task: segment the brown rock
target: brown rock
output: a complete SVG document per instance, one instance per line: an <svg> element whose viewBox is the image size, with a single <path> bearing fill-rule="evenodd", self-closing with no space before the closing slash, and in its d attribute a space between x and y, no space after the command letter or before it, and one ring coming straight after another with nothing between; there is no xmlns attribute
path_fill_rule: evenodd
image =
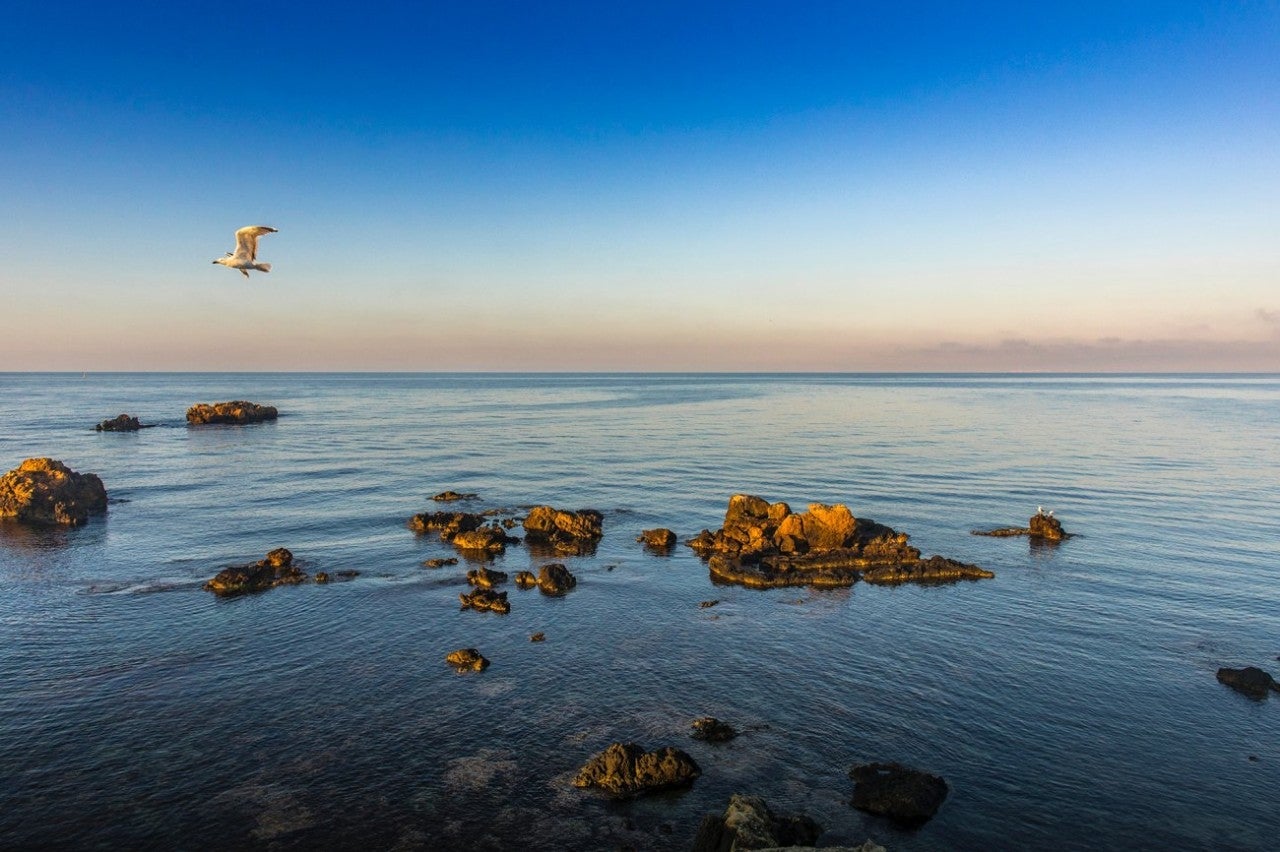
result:
<svg viewBox="0 0 1280 852"><path fill-rule="evenodd" d="M477 672L482 671L490 665L490 661L484 657L475 648L465 648L453 651L446 656L446 662L459 671L472 671Z"/></svg>
<svg viewBox="0 0 1280 852"><path fill-rule="evenodd" d="M284 548L278 548L269 552L265 558L255 563L225 568L213 578L205 583L204 588L220 596L232 596L261 591L277 586L296 584L306 580L308 575L294 565L292 552Z"/></svg>
<svg viewBox="0 0 1280 852"><path fill-rule="evenodd" d="M448 558L434 558L425 560L422 564L425 567L434 569L458 564L458 559L453 556Z"/></svg>
<svg viewBox="0 0 1280 852"><path fill-rule="evenodd" d="M737 736L737 732L732 726L713 717L702 717L692 722L692 738L712 742L725 742L733 739Z"/></svg>
<svg viewBox="0 0 1280 852"><path fill-rule="evenodd" d="M473 493L461 493L450 490L447 490L438 494L434 495L431 499L438 502L450 502L464 500L473 500L478 498L478 495Z"/></svg>
<svg viewBox="0 0 1280 852"><path fill-rule="evenodd" d="M707 815L700 826L692 847L693 852L730 852L803 847L810 850L822 832L821 826L809 817L802 815L776 815L761 797L733 794L723 815Z"/></svg>
<svg viewBox="0 0 1280 852"><path fill-rule="evenodd" d="M120 432L125 432L136 431L143 428L137 417L131 416L127 414L121 414L112 419L105 420L95 426L95 431Z"/></svg>
<svg viewBox="0 0 1280 852"><path fill-rule="evenodd" d="M948 786L942 778L894 763L873 763L856 766L849 773L855 784L851 804L857 809L884 816L908 826L917 826L926 822L935 814L948 794Z"/></svg>
<svg viewBox="0 0 1280 852"><path fill-rule="evenodd" d="M545 634L542 632L538 632L530 635L530 641L535 643L539 643L545 641Z"/></svg>
<svg viewBox="0 0 1280 852"><path fill-rule="evenodd" d="M569 554L581 554L590 552L602 536L603 515L592 508L573 511L558 510L548 506L536 506L528 513L523 522L527 541L532 544L546 546L558 552Z"/></svg>
<svg viewBox="0 0 1280 852"><path fill-rule="evenodd" d="M596 787L613 796L623 797L689 784L700 775L700 767L689 755L677 748L666 747L647 752L635 743L614 743L600 753L592 757L580 770L573 782L576 787Z"/></svg>
<svg viewBox="0 0 1280 852"><path fill-rule="evenodd" d="M467 580L470 584L486 589L492 589L497 585L506 581L509 577L506 573L482 567L467 572Z"/></svg>
<svg viewBox="0 0 1280 852"><path fill-rule="evenodd" d="M1245 695L1255 699L1266 698L1270 691L1280 691L1280 683L1276 682L1270 674L1258 668L1252 666L1239 669L1220 668L1216 675L1218 681Z"/></svg>
<svg viewBox="0 0 1280 852"><path fill-rule="evenodd" d="M478 611L490 611L500 614L507 614L511 611L506 592L499 592L489 589L479 588L469 594L459 594L462 609L474 609Z"/></svg>
<svg viewBox="0 0 1280 852"><path fill-rule="evenodd" d="M673 547L677 542L677 536L672 530L664 528L658 528L644 531L636 540L653 549L661 550Z"/></svg>
<svg viewBox="0 0 1280 852"><path fill-rule="evenodd" d="M524 589L531 588L538 585L538 578L532 573L528 571L518 571L515 577L515 582L518 587Z"/></svg>
<svg viewBox="0 0 1280 852"><path fill-rule="evenodd" d="M537 583L539 588L542 593L553 596L561 596L565 594L576 586L576 577L561 563L552 563L540 567Z"/></svg>
<svg viewBox="0 0 1280 852"><path fill-rule="evenodd" d="M62 462L47 458L26 459L17 467L0 478L0 518L13 517L22 523L39 524L82 525L87 521L90 514L105 512L107 507L107 494L101 479L95 474L80 474L69 469Z"/></svg>
<svg viewBox="0 0 1280 852"><path fill-rule="evenodd" d="M449 541L460 550L471 551L482 551L493 553L505 551L505 545L519 540L508 536L503 529L495 526L486 526L476 529L457 533Z"/></svg>
<svg viewBox="0 0 1280 852"><path fill-rule="evenodd" d="M318 584L325 584L330 582L330 575L325 572L317 572L314 576L314 581Z"/></svg>
<svg viewBox="0 0 1280 852"><path fill-rule="evenodd" d="M409 521L409 527L416 533L424 533L438 530L441 540L450 541L459 533L477 529L485 523L484 517L478 514L459 512L432 512L415 514Z"/></svg>
<svg viewBox="0 0 1280 852"><path fill-rule="evenodd" d="M197 404L188 409L186 416L188 423L193 425L214 424L234 424L238 425L277 420L278 412L275 407L239 400L209 404Z"/></svg>

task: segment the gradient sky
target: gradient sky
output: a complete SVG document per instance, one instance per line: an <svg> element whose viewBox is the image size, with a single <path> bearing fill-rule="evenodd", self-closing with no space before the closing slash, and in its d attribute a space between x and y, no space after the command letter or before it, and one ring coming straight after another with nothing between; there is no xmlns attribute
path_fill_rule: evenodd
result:
<svg viewBox="0 0 1280 852"><path fill-rule="evenodd" d="M1079 2L1066 3L756 2L309 4L51 3L7 7L0 50L0 370L1280 370L1280 2ZM279 227L259 248L274 272L249 279L209 262L231 248L236 227L260 223Z"/></svg>

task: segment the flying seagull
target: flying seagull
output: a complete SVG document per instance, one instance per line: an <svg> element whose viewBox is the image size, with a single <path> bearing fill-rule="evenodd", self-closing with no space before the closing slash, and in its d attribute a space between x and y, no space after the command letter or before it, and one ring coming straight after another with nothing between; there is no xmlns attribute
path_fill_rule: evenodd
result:
<svg viewBox="0 0 1280 852"><path fill-rule="evenodd" d="M228 252L224 257L213 260L212 263L239 270L247 278L250 269L268 273L271 268L271 263L256 263L257 244L259 237L265 234L278 232L276 228L260 225L243 227L235 232L236 242L236 249L234 253Z"/></svg>

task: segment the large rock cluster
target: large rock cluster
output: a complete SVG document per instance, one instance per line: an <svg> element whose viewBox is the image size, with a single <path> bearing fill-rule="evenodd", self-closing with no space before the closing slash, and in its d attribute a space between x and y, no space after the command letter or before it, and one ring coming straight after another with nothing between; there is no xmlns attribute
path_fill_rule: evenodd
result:
<svg viewBox="0 0 1280 852"><path fill-rule="evenodd" d="M105 512L107 505L107 494L101 479L93 473L80 474L69 469L62 462L48 458L25 459L17 468L0 477L0 517L12 517L21 522L33 524L81 525L86 522L90 514Z"/></svg>
<svg viewBox="0 0 1280 852"><path fill-rule="evenodd" d="M460 550L476 553L495 553L504 551L507 544L516 543L520 540L507 534L499 522L489 523L485 515L477 513L437 511L416 514L409 520L409 528L418 533L438 532L440 538L452 544Z"/></svg>
<svg viewBox="0 0 1280 852"><path fill-rule="evenodd" d="M613 796L626 797L657 790L689 784L700 775L700 767L688 754L674 747L665 747L647 751L634 743L613 743L602 752L592 757L579 771L573 782L576 787L596 787Z"/></svg>
<svg viewBox="0 0 1280 852"><path fill-rule="evenodd" d="M532 508L523 522L526 540L529 544L542 546L559 553L570 555L580 555L590 553L603 535L603 516L599 511L588 509L574 511L560 510L544 505Z"/></svg>
<svg viewBox="0 0 1280 852"><path fill-rule="evenodd" d="M187 423L194 425L213 424L231 424L240 425L277 420L278 412L275 407L263 405L241 400L209 404L196 404L189 408L186 414Z"/></svg>
<svg viewBox="0 0 1280 852"><path fill-rule="evenodd" d="M806 512L794 513L786 503L770 503L758 497L742 494L731 496L722 529L712 532L706 529L687 543L708 562L712 575L721 580L759 588L783 586L850 586L859 579L875 583L940 582L994 577L988 570L938 556L922 559L918 549L908 544L908 535L868 519L856 518L845 505L810 504Z"/></svg>
<svg viewBox="0 0 1280 852"><path fill-rule="evenodd" d="M265 590L276 586L297 584L307 580L308 576L294 564L293 554L287 548L278 548L269 552L263 559L251 564L229 567L222 570L213 578L205 583L204 588L220 596L233 596Z"/></svg>

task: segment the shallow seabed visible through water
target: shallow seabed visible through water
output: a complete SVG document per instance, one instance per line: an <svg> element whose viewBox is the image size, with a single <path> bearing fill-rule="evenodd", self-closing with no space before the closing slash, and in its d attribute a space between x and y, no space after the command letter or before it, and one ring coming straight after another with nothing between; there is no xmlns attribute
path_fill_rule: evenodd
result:
<svg viewBox="0 0 1280 852"><path fill-rule="evenodd" d="M1256 665L1280 675L1280 376L1237 376L0 374L0 472L42 455L102 476L112 500L108 514L77 530L38 530L0 524L0 848L688 849L703 813L720 812L733 791L762 795L776 811L803 811L826 827L822 845L876 840L891 849L1272 849L1280 836L1280 695L1254 702L1216 683L1217 667ZM683 538L720 524L728 497L740 491L790 503L835 502L908 534L921 550L983 565L997 577L958 585L759 590L714 585L687 547L656 556L634 542L642 528L670 526ZM456 555L443 541L409 532L405 521L448 488L480 494L469 510L539 505L602 510L606 534L595 555L564 559L579 585L563 599L510 588L510 616L459 611L468 563L426 570L423 559ZM692 788L620 804L570 785L584 760L615 740L685 748L704 770ZM850 766L873 759L898 761L945 776L952 790L936 818L912 833L850 808ZM357 579L219 600L200 587L221 568L285 546L313 572L360 571ZM182 417L189 404L236 398L278 406L280 420L259 426L187 428ZM970 536L972 528L1023 525L1040 504L1080 535L1055 548ZM727 745L691 740L691 720L713 714L745 732ZM483 674L455 675L443 655L474 646L493 662ZM92 424L125 411L159 427L130 434L93 433ZM517 544L493 563L509 573L545 563Z"/></svg>

